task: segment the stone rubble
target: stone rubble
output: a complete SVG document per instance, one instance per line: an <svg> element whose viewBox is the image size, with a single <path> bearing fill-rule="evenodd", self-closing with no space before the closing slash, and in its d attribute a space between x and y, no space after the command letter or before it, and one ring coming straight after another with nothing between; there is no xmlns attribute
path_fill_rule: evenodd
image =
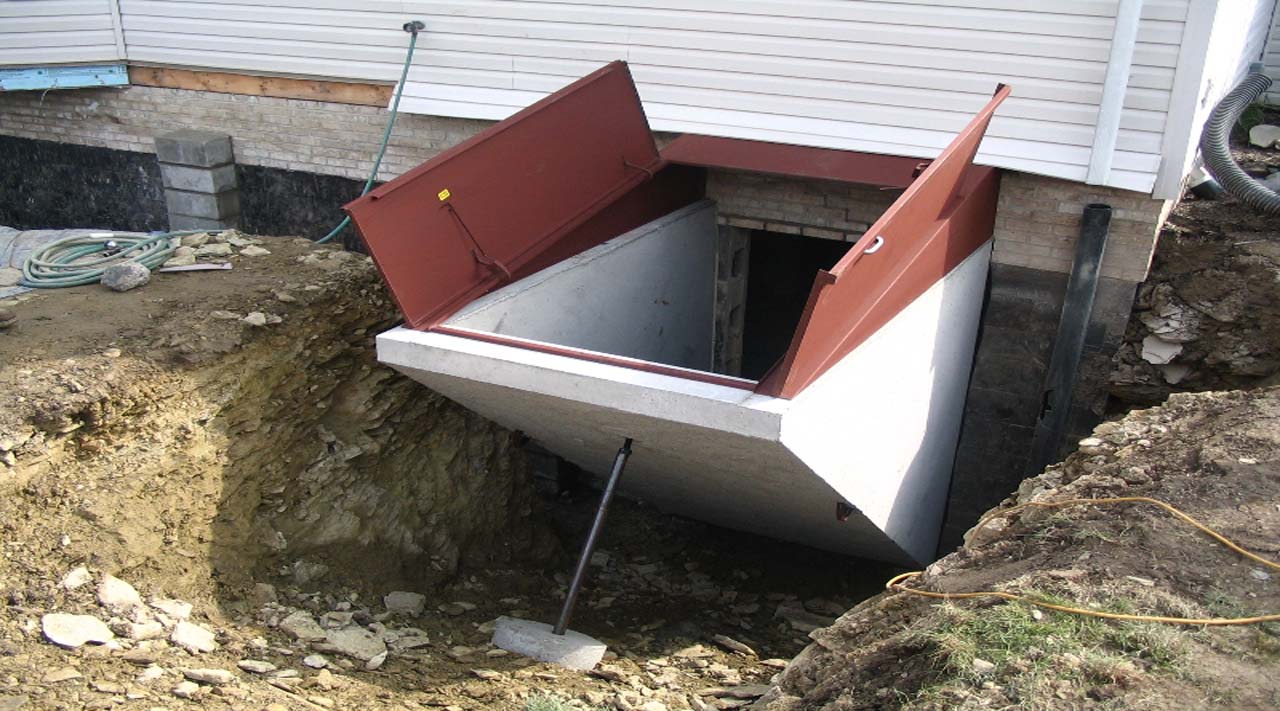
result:
<svg viewBox="0 0 1280 711"><path fill-rule="evenodd" d="M147 267L139 263L130 261L112 265L105 269L101 278L101 284L116 292L124 292L147 284L151 278L151 272Z"/></svg>
<svg viewBox="0 0 1280 711"><path fill-rule="evenodd" d="M43 615L41 621L43 633L46 639L59 646L69 649L75 649L87 644L103 644L113 639L115 635L107 625L97 618L89 615L78 615L59 613Z"/></svg>

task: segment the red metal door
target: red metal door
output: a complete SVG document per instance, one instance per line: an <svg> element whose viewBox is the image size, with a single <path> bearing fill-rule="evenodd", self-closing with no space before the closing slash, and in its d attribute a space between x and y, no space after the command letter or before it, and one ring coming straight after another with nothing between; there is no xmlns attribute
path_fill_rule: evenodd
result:
<svg viewBox="0 0 1280 711"><path fill-rule="evenodd" d="M999 176L995 170L971 165L994 112L1012 90L1002 85L987 105L910 186L831 270L818 272L803 315L786 355L761 381L757 392L791 399L850 352L989 239L993 230Z"/></svg>
<svg viewBox="0 0 1280 711"><path fill-rule="evenodd" d="M574 231L649 177L662 165L626 63L614 62L345 206L355 222L410 327L425 329L437 324L463 306L518 274L567 237L577 241Z"/></svg>

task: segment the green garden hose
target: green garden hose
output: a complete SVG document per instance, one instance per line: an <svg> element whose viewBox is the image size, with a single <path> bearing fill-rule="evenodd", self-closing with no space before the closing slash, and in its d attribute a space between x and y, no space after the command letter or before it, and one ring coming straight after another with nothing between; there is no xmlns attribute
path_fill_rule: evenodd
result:
<svg viewBox="0 0 1280 711"><path fill-rule="evenodd" d="M181 231L136 235L121 235L110 232L99 232L60 239L34 251L23 264L20 285L31 288L61 288L98 283L107 268L114 265L133 261L154 270L170 257L175 248L172 240L186 235L203 233L205 231Z"/></svg>
<svg viewBox="0 0 1280 711"><path fill-rule="evenodd" d="M399 105L412 60L419 32L425 26L419 21L412 21L404 24L404 29L411 34L411 37L402 71L402 75L396 90L382 139L381 145L370 174L361 192L361 196L367 194L371 189L376 179L396 121ZM315 242L322 245L332 240L344 230L351 222L350 216L345 216L343 220L326 235Z"/></svg>

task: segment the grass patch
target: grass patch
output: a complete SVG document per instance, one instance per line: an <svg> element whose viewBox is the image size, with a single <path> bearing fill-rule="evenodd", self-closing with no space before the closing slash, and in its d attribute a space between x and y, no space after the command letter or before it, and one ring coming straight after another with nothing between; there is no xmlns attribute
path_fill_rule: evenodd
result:
<svg viewBox="0 0 1280 711"><path fill-rule="evenodd" d="M1235 127L1236 131L1236 137L1240 140L1247 141L1249 132L1253 127L1265 122L1265 115L1263 105L1256 103L1246 108L1241 114Z"/></svg>
<svg viewBox="0 0 1280 711"><path fill-rule="evenodd" d="M578 711L578 709L565 698L551 694L539 693L530 697L526 702L525 707L525 711Z"/></svg>
<svg viewBox="0 0 1280 711"><path fill-rule="evenodd" d="M591 706L585 703L576 702L559 695L542 692L538 692L526 700L524 711L605 711L602 707Z"/></svg>
<svg viewBox="0 0 1280 711"><path fill-rule="evenodd" d="M1057 693L1082 694L1092 688L1110 685L1131 686L1145 671L1178 672L1188 644L1180 629L1153 623L1118 621L1037 609L1025 604L1005 603L981 607L941 604L941 623L918 633L933 650L940 674L939 680L920 691L905 708L947 708L969 689L975 689L990 681L998 684L1015 704L1012 708L1031 710L1041 708ZM1135 605L1123 599L1108 600L1106 611L1131 614ZM1034 591L1028 595L1057 604L1081 606L1078 602ZM982 661L995 666L989 671Z"/></svg>

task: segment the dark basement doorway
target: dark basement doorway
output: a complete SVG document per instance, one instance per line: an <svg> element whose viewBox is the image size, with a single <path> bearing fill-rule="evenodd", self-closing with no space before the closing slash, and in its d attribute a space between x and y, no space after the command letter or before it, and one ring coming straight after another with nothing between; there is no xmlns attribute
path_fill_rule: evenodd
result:
<svg viewBox="0 0 1280 711"><path fill-rule="evenodd" d="M761 230L751 230L748 260L746 308L743 317L743 341L741 377L758 380L785 354L797 329L818 270L830 270L849 249L851 243Z"/></svg>

